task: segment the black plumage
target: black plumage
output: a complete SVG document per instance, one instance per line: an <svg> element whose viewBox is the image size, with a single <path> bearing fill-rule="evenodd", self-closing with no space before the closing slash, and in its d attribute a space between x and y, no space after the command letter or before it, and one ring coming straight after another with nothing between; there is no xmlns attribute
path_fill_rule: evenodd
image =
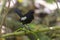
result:
<svg viewBox="0 0 60 40"><path fill-rule="evenodd" d="M21 10L17 9L14 9L15 12L20 16L20 20L19 21L23 23L21 24L27 24L31 22L34 18L34 10L30 10L24 15L23 16Z"/></svg>

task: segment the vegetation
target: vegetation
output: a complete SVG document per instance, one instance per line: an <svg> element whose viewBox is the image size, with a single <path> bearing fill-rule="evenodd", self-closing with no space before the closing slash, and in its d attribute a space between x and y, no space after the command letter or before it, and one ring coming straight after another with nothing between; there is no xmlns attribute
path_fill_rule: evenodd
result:
<svg viewBox="0 0 60 40"><path fill-rule="evenodd" d="M26 25L23 26L21 22L18 21L18 20L20 17L16 14L13 12L9 14L10 8L9 10L9 5L8 8L5 7L5 5L6 1L6 0L5 1L4 0L1 0L4 1L4 2L3 3L3 5L0 12L0 25L1 23L0 28L1 29L3 25L7 26L5 27L10 29L14 31L11 31L13 32L2 34L0 29L0 32L1 36L0 37L4 39L1 40L5 40L6 37L17 36L15 37L20 36L21 36L21 37L26 35L24 34L33 34L34 35L36 39L34 40L38 39L36 40L60 40L60 31L59 33L60 29L60 24L58 25L57 25L50 27L46 26L48 25L40 24L35 24L34 21L34 19L30 24ZM23 12L23 13L29 11L27 10L22 8ZM60 17L58 17L57 19L58 23L60 21ZM29 27L31 30L31 31L25 28L26 26L28 29L28 25ZM52 0L48 0L46 1L52 2ZM4 13L3 11L2 13L3 10L4 9ZM5 10L4 8L6 8ZM7 28L6 30L8 30ZM7 12L7 10L8 10L8 11ZM2 15L1 16L1 14L2 14ZM47 21L48 21L48 20L47 19ZM23 40L23 39L22 38L22 40Z"/></svg>

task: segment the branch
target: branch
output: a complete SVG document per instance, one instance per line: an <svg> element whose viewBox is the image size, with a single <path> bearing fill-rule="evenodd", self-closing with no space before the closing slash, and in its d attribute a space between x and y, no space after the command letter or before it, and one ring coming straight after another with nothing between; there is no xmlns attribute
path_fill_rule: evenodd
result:
<svg viewBox="0 0 60 40"><path fill-rule="evenodd" d="M5 13L2 17L2 20L0 26L0 34L1 34L1 30L2 26L5 22L6 18L7 15L9 10L8 11L6 12ZM4 1L2 7L1 12L2 14L2 10L3 11L6 4L6 1L8 0L2 0ZM10 4L9 2L8 9L9 9L10 5ZM1 36L2 35L0 35L0 36Z"/></svg>
<svg viewBox="0 0 60 40"><path fill-rule="evenodd" d="M57 2L57 0L55 0L57 7L57 13L59 13L59 6Z"/></svg>
<svg viewBox="0 0 60 40"><path fill-rule="evenodd" d="M2 7L0 9L0 14L1 16L2 12L4 9L6 2L6 0L2 0L3 2Z"/></svg>
<svg viewBox="0 0 60 40"><path fill-rule="evenodd" d="M0 10L0 17L1 15L1 14L4 9L6 2L6 0L2 0L3 2L2 6ZM1 23L0 29L0 33L1 33L1 29L2 25Z"/></svg>
<svg viewBox="0 0 60 40"><path fill-rule="evenodd" d="M60 30L60 29L59 25L58 27L56 26L54 27L48 27L50 28L46 27L48 28L43 28L33 31L34 33L41 32L45 32L53 30ZM32 33L32 31L25 31L27 32L22 31L20 32L15 32L2 35L1 37L6 37L16 35L22 35Z"/></svg>

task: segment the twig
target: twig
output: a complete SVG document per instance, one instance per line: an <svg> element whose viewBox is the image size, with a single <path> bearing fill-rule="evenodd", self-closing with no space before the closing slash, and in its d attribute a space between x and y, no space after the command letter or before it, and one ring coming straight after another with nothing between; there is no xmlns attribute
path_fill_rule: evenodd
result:
<svg viewBox="0 0 60 40"><path fill-rule="evenodd" d="M5 6L6 2L6 0L3 0L3 3L1 8L0 15L1 17L1 14ZM2 24L1 23L0 30L0 34L1 32Z"/></svg>
<svg viewBox="0 0 60 40"><path fill-rule="evenodd" d="M57 11L59 14L59 6L57 2L57 0L55 0L57 7Z"/></svg>
<svg viewBox="0 0 60 40"><path fill-rule="evenodd" d="M0 33L1 33L1 28L2 28L2 26L5 23L5 20L9 10L5 13L4 16L2 17L1 25L0 25ZM10 6L10 2L8 6L8 10ZM4 3L6 3L6 0L3 0L4 1ZM1 14L3 10L1 11ZM5 6L3 7L4 8ZM5 4L4 4L5 5Z"/></svg>

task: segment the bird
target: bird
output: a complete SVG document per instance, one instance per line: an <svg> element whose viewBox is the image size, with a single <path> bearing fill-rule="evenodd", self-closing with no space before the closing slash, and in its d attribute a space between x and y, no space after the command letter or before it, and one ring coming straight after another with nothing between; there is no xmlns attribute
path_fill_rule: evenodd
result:
<svg viewBox="0 0 60 40"><path fill-rule="evenodd" d="M14 10L20 17L19 21L22 22L23 25L31 23L34 18L34 10L30 10L24 15L22 15L22 11L18 9L14 9ZM36 39L37 40L35 36L32 34L26 34L24 35L29 36L27 37L31 40L35 40ZM30 26L28 26L28 30L31 31Z"/></svg>
<svg viewBox="0 0 60 40"><path fill-rule="evenodd" d="M25 24L27 24L31 23L34 18L34 10L30 10L24 15L23 15L21 10L16 8L15 10L14 8L14 12L18 14L16 15L19 15L20 18L19 21L22 22L23 26Z"/></svg>
<svg viewBox="0 0 60 40"><path fill-rule="evenodd" d="M20 22L22 23L22 28L24 28L24 26L27 30L31 31L31 29L29 25L27 24L31 23L34 18L34 10L32 9L28 11L25 15L23 15L21 10L17 8L14 9L15 14L16 12L18 16L19 15L20 18L19 21ZM27 26L29 27L25 27L25 25Z"/></svg>

